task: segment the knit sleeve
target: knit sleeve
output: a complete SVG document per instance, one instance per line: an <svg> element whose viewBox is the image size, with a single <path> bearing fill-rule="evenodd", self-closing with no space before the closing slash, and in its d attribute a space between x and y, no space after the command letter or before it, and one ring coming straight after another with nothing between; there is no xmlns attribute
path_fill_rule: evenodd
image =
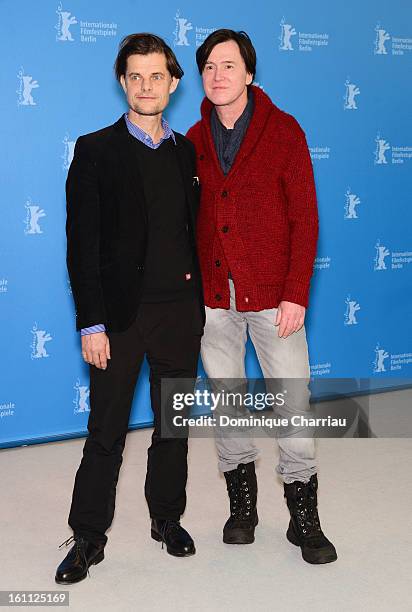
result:
<svg viewBox="0 0 412 612"><path fill-rule="evenodd" d="M291 146L291 155L283 176L283 183L287 201L287 209L290 237L290 254L289 267L281 299L308 307L310 280L313 272L313 268L316 252L318 236L318 216L316 191L312 163L304 132L299 126L296 137Z"/></svg>

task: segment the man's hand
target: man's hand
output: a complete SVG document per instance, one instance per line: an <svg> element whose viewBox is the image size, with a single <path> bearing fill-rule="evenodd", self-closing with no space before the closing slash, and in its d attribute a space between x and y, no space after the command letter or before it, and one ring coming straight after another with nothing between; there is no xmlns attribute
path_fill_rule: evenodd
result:
<svg viewBox="0 0 412 612"><path fill-rule="evenodd" d="M275 327L279 325L278 336L285 338L291 334L300 330L304 323L305 313L306 309L301 305L286 301L283 301L279 304L275 323Z"/></svg>
<svg viewBox="0 0 412 612"><path fill-rule="evenodd" d="M110 348L109 339L105 332L100 332L96 333L81 336L82 352L83 359L89 364L94 365L98 368L105 370L107 366L107 359L111 359L110 352Z"/></svg>

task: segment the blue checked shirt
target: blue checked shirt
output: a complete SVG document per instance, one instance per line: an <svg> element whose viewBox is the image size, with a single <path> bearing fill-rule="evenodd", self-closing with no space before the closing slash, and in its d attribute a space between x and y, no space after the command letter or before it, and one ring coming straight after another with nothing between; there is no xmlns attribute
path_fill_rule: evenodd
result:
<svg viewBox="0 0 412 612"><path fill-rule="evenodd" d="M139 127L130 121L126 112L124 116L129 133L143 143L153 149L157 149L167 138L171 137L176 146L176 140L174 134L166 120L162 116L161 123L164 133L164 134L158 143L155 144L150 136ZM105 331L105 324L97 324L93 326L81 329L81 336Z"/></svg>

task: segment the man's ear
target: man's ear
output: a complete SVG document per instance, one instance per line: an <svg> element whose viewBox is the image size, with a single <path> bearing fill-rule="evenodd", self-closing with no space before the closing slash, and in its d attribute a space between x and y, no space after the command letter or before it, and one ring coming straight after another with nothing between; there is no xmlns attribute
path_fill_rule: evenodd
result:
<svg viewBox="0 0 412 612"><path fill-rule="evenodd" d="M126 76L122 75L120 77L120 83L125 93L126 93L126 88L125 77Z"/></svg>
<svg viewBox="0 0 412 612"><path fill-rule="evenodd" d="M176 89L180 81L180 79L175 78L177 77L172 77L171 83L169 89L169 94L173 93Z"/></svg>
<svg viewBox="0 0 412 612"><path fill-rule="evenodd" d="M251 73L247 73L246 85L250 85L253 81L253 75Z"/></svg>

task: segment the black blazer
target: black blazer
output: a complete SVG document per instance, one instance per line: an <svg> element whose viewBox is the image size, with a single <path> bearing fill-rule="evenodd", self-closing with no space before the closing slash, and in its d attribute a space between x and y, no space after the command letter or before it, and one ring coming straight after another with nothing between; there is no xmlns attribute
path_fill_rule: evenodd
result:
<svg viewBox="0 0 412 612"><path fill-rule="evenodd" d="M76 310L76 330L100 323L105 324L107 331L125 331L135 319L139 302L144 269L147 229L143 184L130 133L122 116L117 122L96 132L79 137L76 144L66 183L67 217L66 227L67 243L67 264ZM189 222L189 234L199 278L200 272L195 243L196 220L199 203L199 186L196 177L196 159L194 145L181 134L175 132L177 155L185 187ZM205 319L202 294L201 303L203 323ZM161 180L161 168L159 168L159 180Z"/></svg>

